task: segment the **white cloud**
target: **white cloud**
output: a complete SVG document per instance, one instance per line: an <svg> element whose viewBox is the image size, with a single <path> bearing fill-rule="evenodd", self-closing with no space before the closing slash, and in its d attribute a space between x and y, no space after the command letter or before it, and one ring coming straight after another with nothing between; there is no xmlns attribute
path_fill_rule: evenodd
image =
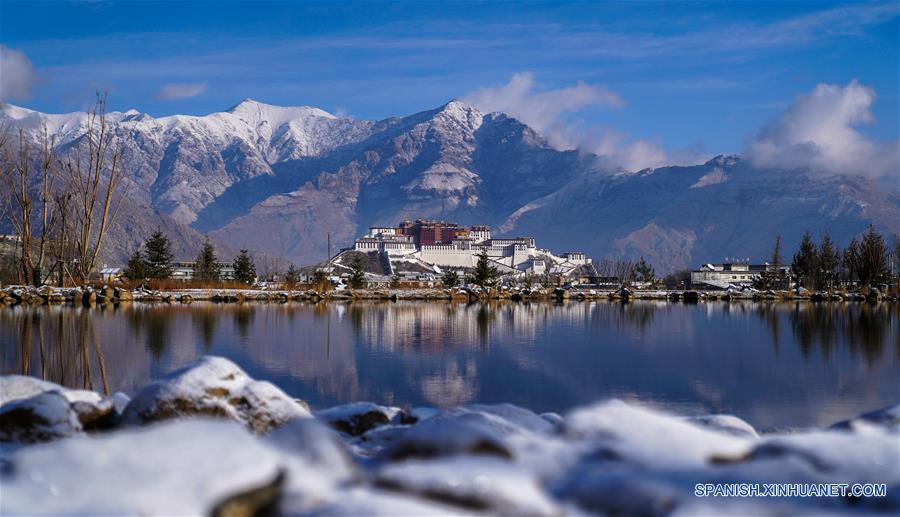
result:
<svg viewBox="0 0 900 517"><path fill-rule="evenodd" d="M533 75L529 71L513 75L509 82L501 86L480 88L464 96L464 100L487 112L499 111L509 114L541 133L554 148L565 150L578 149L596 154L600 157L600 166L606 169L632 171L664 165L668 162L665 152L657 145L645 140L631 141L624 135L611 130L596 128L587 130L566 120L565 116L593 106L623 107L626 103L618 94L603 87L579 81L575 86L537 92Z"/></svg>
<svg viewBox="0 0 900 517"><path fill-rule="evenodd" d="M199 83L176 83L164 85L157 93L156 98L160 100L180 100L195 97L205 92L207 88L207 82Z"/></svg>
<svg viewBox="0 0 900 517"><path fill-rule="evenodd" d="M502 86L481 88L466 95L463 99L486 112L504 112L518 119L544 135L553 146L560 148L571 148L575 145L567 125L563 119L563 115L575 112L590 106L608 106L619 107L625 104L623 99L615 93L605 88L580 82L574 86L544 91L536 91L533 75L529 72L521 72L513 75L509 82Z"/></svg>
<svg viewBox="0 0 900 517"><path fill-rule="evenodd" d="M808 167L812 172L833 174L842 173L859 173L875 176L898 173L898 142L880 143L870 140L854 128L858 125L873 122L873 117L870 108L877 96L874 90L854 80L845 86L829 84L820 84L809 93L798 97L785 113L762 129L749 147L748 154L759 165L772 167L803 168Z"/></svg>
<svg viewBox="0 0 900 517"><path fill-rule="evenodd" d="M37 74L32 63L22 51L16 50L0 44L0 100L26 100L30 98L32 90L37 82Z"/></svg>

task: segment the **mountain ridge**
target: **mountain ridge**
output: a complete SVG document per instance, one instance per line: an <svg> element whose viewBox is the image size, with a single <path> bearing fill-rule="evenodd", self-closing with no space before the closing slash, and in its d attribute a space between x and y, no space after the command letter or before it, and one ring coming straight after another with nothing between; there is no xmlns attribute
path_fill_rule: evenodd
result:
<svg viewBox="0 0 900 517"><path fill-rule="evenodd" d="M841 175L822 177L802 171L759 168L737 155L719 155L701 165L661 167L626 173L603 170L601 157L583 151L554 149L538 132L509 114L484 112L456 98L432 110L374 121L340 117L311 106L274 106L247 98L228 110L200 116L177 115L155 118L135 110L109 113L131 184L129 200L135 214L166 219L165 227L185 244L205 233L228 249L248 248L301 264L323 259L328 235L337 247L348 245L369 226L420 217L451 219L464 224L489 223L502 234L534 234L540 245L562 250L579 248L594 256L647 257L663 272L728 256L758 256L767 251L776 232L782 232L788 247L807 228L818 233L828 231L843 244L871 223L889 233L900 233L897 190L886 190L859 176ZM52 115L6 104L0 110L0 121L36 139L44 122L61 153L71 148L84 135L87 113ZM124 262L124 249L141 242L153 220L117 233L120 244L107 260Z"/></svg>

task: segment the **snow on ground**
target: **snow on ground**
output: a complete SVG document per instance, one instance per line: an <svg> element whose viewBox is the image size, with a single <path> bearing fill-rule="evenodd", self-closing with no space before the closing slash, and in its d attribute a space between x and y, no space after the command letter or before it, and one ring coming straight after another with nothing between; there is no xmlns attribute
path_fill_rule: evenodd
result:
<svg viewBox="0 0 900 517"><path fill-rule="evenodd" d="M693 515L898 514L900 505L900 405L875 411L826 429L762 435L746 422L728 415L686 418L615 400L576 409L563 417L552 413L540 415L514 405L475 405L448 409L416 408L409 411L360 401L311 413L271 384L254 380L227 359L208 357L139 392L133 400L88 395L34 379L17 376L0 377L4 405L0 406L0 477L3 489L0 514L183 514L268 512L307 515L455 515L475 513L522 515ZM885 483L887 497L739 498L696 497L695 485L717 483ZM108 414L125 417L94 427L83 426L78 404L116 407ZM33 434L20 413L23 406L44 420L44 427L61 431Z"/></svg>

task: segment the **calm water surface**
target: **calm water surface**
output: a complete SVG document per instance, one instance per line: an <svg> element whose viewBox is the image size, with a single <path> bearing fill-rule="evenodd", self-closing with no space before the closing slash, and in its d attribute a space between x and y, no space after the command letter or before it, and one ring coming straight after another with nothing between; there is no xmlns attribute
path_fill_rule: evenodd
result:
<svg viewBox="0 0 900 517"><path fill-rule="evenodd" d="M474 305L402 302L337 304L254 304L132 305L119 308L19 307L0 309L0 369L2 374L25 373L72 387L131 393L151 381L208 353L230 357L256 378L270 380L295 397L307 400L314 409L361 399L402 406L511 402L538 411L564 412L572 407L611 397L640 401L682 413L732 412L759 427L826 425L868 410L900 402L900 310L897 305L716 303L691 305L655 302Z"/></svg>

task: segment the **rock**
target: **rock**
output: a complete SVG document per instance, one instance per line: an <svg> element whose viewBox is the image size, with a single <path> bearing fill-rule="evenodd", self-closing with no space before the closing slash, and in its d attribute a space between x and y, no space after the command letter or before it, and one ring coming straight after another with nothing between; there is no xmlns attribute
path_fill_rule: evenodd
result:
<svg viewBox="0 0 900 517"><path fill-rule="evenodd" d="M515 446L510 438L521 437L529 433L553 429L552 425L527 410L510 405L498 406L474 406L470 408L458 408L441 412L414 425L383 451L382 457L393 461L408 458L430 458L465 454L493 456L509 459L514 458Z"/></svg>
<svg viewBox="0 0 900 517"><path fill-rule="evenodd" d="M182 421L162 424L148 428L116 432L89 439L69 439L38 447L21 448L9 456L9 474L4 474L0 513L7 515L41 514L98 515L196 515L227 512L236 515L253 515L274 507L281 493L284 476L278 452L262 443L240 427L228 422L202 421Z"/></svg>
<svg viewBox="0 0 900 517"><path fill-rule="evenodd" d="M55 391L47 391L26 399L19 399L4 405L0 409L0 441L29 442L35 442L46 441L72 435L82 431L82 427L77 414L72 408L69 401L60 393Z"/></svg>
<svg viewBox="0 0 900 517"><path fill-rule="evenodd" d="M882 295L878 288L873 287L869 289L869 290L866 296L866 300L870 302L878 302L882 300Z"/></svg>
<svg viewBox="0 0 900 517"><path fill-rule="evenodd" d="M659 412L613 400L585 408L577 409L565 417L564 434L572 439L588 439L595 447L603 448L622 461L627 461L633 464L661 468L694 468L706 466L714 457L745 454L753 447L750 440L711 430Z"/></svg>
<svg viewBox="0 0 900 517"><path fill-rule="evenodd" d="M417 495L443 503L457 505L470 510L512 515L552 515L560 513L559 508L544 491L537 479L528 472L506 461L494 458L461 457L432 461L413 460L397 464L386 465L375 474L375 483L378 487Z"/></svg>
<svg viewBox="0 0 900 517"><path fill-rule="evenodd" d="M330 408L316 413L315 417L339 431L354 436L360 435L374 428L388 423L403 412L398 408L382 406L366 402L357 402Z"/></svg>
<svg viewBox="0 0 900 517"><path fill-rule="evenodd" d="M118 287L114 289L114 297L120 301L118 302L128 302L133 301L134 297L133 293L131 290Z"/></svg>
<svg viewBox="0 0 900 517"><path fill-rule="evenodd" d="M311 511L306 511L302 506L300 511L295 510L289 499L282 506L283 513L289 515L300 513L312 516L336 516L357 517L362 515L390 517L405 516L443 516L464 514L460 508L431 502L424 499L381 490L375 490L363 487L354 487L334 493L327 503L318 506Z"/></svg>
<svg viewBox="0 0 900 517"><path fill-rule="evenodd" d="M842 421L832 425L831 429L854 429L861 423L873 424L898 431L900 431L900 404L897 404L866 413L849 420Z"/></svg>
<svg viewBox="0 0 900 517"><path fill-rule="evenodd" d="M0 413L5 414L0 425L4 430L5 440L24 441L43 441L70 435L82 431L90 431L108 429L118 424L121 411L121 400L124 394L118 394L112 398L104 398L96 392L81 390L70 390L55 384L30 377L15 375L0 377ZM77 421L77 425L68 425L72 417ZM65 403L59 402L60 396Z"/></svg>
<svg viewBox="0 0 900 517"><path fill-rule="evenodd" d="M715 430L719 430L735 436L758 438L759 436L756 430L749 424L743 420L733 415L705 415L707 416L690 417L685 419L686 421L706 427Z"/></svg>
<svg viewBox="0 0 900 517"><path fill-rule="evenodd" d="M193 299L192 295L185 294L181 296L180 296L179 300L181 303L188 304L192 303Z"/></svg>
<svg viewBox="0 0 900 517"><path fill-rule="evenodd" d="M294 514L323 502L340 486L356 481L361 475L345 445L338 434L320 423L312 419L297 419L278 428L263 438L263 442L279 452L282 464L287 474L284 489L286 502Z"/></svg>
<svg viewBox="0 0 900 517"><path fill-rule="evenodd" d="M137 393L125 409L123 420L126 424L139 424L192 415L204 415L228 418L243 423L257 433L264 433L275 427L297 418L311 418L309 411L271 383L252 379L234 363L221 357L207 356L146 387Z"/></svg>
<svg viewBox="0 0 900 517"><path fill-rule="evenodd" d="M81 300L82 304L86 306L90 306L94 304L97 300L96 292L89 288L83 292Z"/></svg>

